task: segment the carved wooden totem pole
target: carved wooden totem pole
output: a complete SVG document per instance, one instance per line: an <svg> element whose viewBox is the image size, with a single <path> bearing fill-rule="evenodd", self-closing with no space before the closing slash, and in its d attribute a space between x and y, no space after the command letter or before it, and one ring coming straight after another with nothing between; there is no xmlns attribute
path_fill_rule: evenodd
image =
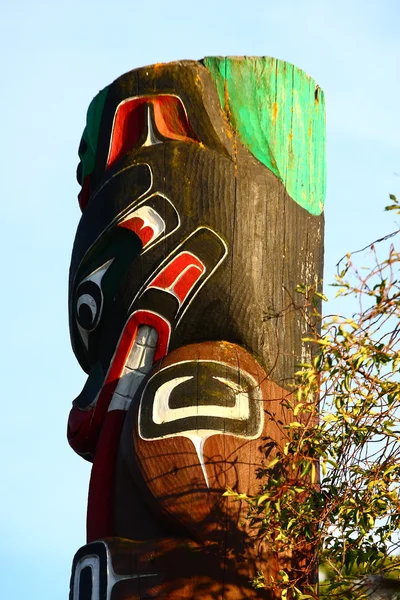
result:
<svg viewBox="0 0 400 600"><path fill-rule="evenodd" d="M298 312L290 310L298 282L313 286L322 274L324 171L324 103L322 93L311 78L292 65L269 58L214 58L154 65L129 72L101 91L90 104L79 152L78 180L82 187L78 198L83 214L75 237L70 270L70 326L74 353L89 379L74 402L68 421L68 439L75 452L93 463L88 499L87 544L76 553L72 570L70 600L211 599L273 598L273 592L254 590L248 582L261 567L268 577L280 568L280 560L255 540L243 519L247 508L222 495L228 486L243 493L255 493L259 487L256 475L266 437L280 442L290 415L281 408L298 363L304 359L304 322Z"/></svg>

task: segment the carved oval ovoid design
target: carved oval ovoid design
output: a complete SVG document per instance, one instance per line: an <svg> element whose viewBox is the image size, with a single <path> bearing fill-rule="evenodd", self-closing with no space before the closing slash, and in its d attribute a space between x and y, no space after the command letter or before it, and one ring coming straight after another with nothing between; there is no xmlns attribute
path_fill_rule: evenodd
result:
<svg viewBox="0 0 400 600"><path fill-rule="evenodd" d="M277 421L282 422L281 400L289 393L270 381L258 361L242 348L228 342L205 342L182 347L168 354L154 369L141 393L139 401L129 414L126 425L130 430L132 465L142 489L156 499L160 512L176 520L198 538L208 539L211 531L226 528L226 519L238 520L241 509L239 504L222 495L228 486L242 493L254 493L258 485L255 472L263 457L261 450L268 425L268 436L279 442L283 433Z"/></svg>

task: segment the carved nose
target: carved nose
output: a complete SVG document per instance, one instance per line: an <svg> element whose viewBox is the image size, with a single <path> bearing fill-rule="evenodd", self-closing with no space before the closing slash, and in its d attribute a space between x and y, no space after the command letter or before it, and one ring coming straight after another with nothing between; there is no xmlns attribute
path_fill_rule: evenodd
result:
<svg viewBox="0 0 400 600"><path fill-rule="evenodd" d="M161 143L167 140L177 140L186 142L198 140L190 125L185 108L180 98L170 95L159 95L157 96L146 96L129 98L120 103L115 112L106 168L110 167L113 163L121 158L129 151L135 148L145 147Z"/></svg>

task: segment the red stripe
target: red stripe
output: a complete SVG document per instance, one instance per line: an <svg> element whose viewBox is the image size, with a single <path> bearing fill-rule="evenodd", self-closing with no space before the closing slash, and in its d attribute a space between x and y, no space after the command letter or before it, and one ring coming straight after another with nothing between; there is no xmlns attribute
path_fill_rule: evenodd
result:
<svg viewBox="0 0 400 600"><path fill-rule="evenodd" d="M139 237L142 242L142 247L149 243L155 236L155 232L151 226L144 226L144 221L142 218L135 216L120 223L119 226L128 229L132 231Z"/></svg>
<svg viewBox="0 0 400 600"><path fill-rule="evenodd" d="M205 266L197 257L187 252L182 252L171 261L155 278L148 287L156 287L168 291L174 292L182 303L197 281L205 271Z"/></svg>
<svg viewBox="0 0 400 600"><path fill-rule="evenodd" d="M79 454L87 454L94 455L99 433L99 429L91 426L94 412L94 408L84 411L75 406L73 406L70 412L68 420L67 435L68 441L71 447Z"/></svg>
<svg viewBox="0 0 400 600"><path fill-rule="evenodd" d="M127 412L120 410L115 410L107 413L103 423L100 438L97 446L90 480L88 500L87 523L87 544L97 539L115 535L113 514L114 510L114 490L116 461L120 437L125 418Z"/></svg>
<svg viewBox="0 0 400 600"><path fill-rule="evenodd" d="M182 303L203 273L204 271L204 267L202 270L196 266L192 266L181 275L173 287L174 292Z"/></svg>
<svg viewBox="0 0 400 600"><path fill-rule="evenodd" d="M144 310L139 310L132 314L125 327L116 353L108 372L106 380L102 388L89 425L89 432L93 436L97 431L99 437L95 453L90 482L89 491L87 521L87 538L89 542L102 537L114 535L113 514L114 506L113 502L115 466L120 436L126 412L119 410L107 412L108 408L136 336L138 326L145 324L153 327L159 332L154 361L158 360L167 354L171 329L169 323L160 315ZM87 429L84 435L89 435Z"/></svg>
<svg viewBox="0 0 400 600"><path fill-rule="evenodd" d="M147 115L146 114L146 106L142 99L135 99L126 101L119 105L116 111L112 135L110 142L110 148L106 168L108 168L117 160L123 157L128 151L136 146L141 136Z"/></svg>

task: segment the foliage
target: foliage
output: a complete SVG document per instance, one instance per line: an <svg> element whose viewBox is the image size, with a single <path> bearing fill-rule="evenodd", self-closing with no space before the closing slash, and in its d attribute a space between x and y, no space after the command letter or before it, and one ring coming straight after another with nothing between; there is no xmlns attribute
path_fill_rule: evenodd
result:
<svg viewBox="0 0 400 600"><path fill-rule="evenodd" d="M262 537L275 553L291 557L291 565L281 571L275 580L266 581L260 572L252 584L256 587L272 587L281 599L334 598L360 599L368 596L352 579L355 573L376 573L397 575L400 568L400 556L395 556L399 545L400 505L399 495L400 479L400 383L398 374L400 363L400 256L391 245L384 261L378 257L377 244L369 247L374 260L372 268L357 270L351 254L347 256L336 278L339 296L349 296L357 301L357 313L351 318L333 316L323 317L321 333L313 324L318 316L316 299L322 295L300 286L298 292L306 295L309 310L304 312L312 332L306 341L316 348L310 363L300 365L295 388L287 403L287 408L292 411L293 420L285 429L284 441L270 453L271 440L265 440L265 462L259 471L260 491L255 497L245 497L249 507L248 518L256 536ZM319 588L314 582L322 558L326 578ZM398 201L391 195L392 205L386 209L400 212ZM226 494L237 498L236 493L229 489Z"/></svg>

